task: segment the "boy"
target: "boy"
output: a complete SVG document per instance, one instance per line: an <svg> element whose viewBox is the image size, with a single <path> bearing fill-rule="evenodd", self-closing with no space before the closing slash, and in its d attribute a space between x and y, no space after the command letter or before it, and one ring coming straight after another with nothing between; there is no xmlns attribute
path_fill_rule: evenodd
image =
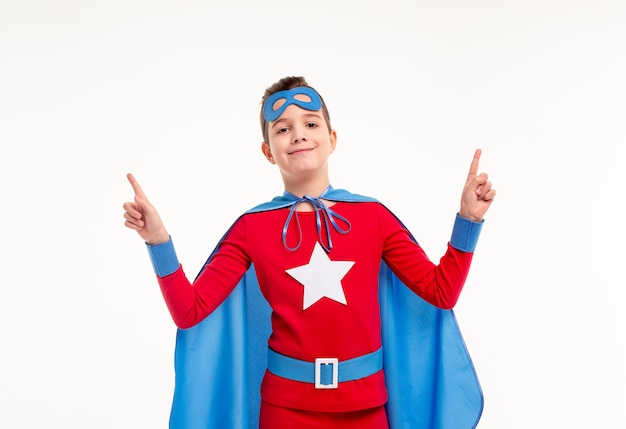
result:
<svg viewBox="0 0 626 429"><path fill-rule="evenodd" d="M399 220L378 201L330 187L328 160L336 147L337 133L331 127L327 108L321 96L300 77L287 77L268 87L263 98L261 124L264 140L260 148L268 161L279 167L286 193L243 214L226 233L192 285L186 277L176 257L171 239L159 216L132 175L127 175L135 193L134 202L124 203L126 226L137 231L147 244L165 301L179 330L176 351L176 385L170 427L229 427L300 428L472 427L477 424L482 408L482 395L451 311L457 300L466 278L483 218L496 194L485 174L477 175L480 151L474 155L448 249L438 265L433 264Z"/></svg>

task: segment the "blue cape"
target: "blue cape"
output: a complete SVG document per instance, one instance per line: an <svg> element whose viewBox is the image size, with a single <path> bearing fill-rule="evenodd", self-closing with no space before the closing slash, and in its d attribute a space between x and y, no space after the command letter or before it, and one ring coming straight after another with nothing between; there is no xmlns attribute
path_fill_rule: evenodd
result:
<svg viewBox="0 0 626 429"><path fill-rule="evenodd" d="M389 399L386 406L391 429L462 429L475 428L482 414L483 398L473 365L464 343L452 310L441 310L424 301L401 282L381 260L379 284L385 375ZM175 358L175 388L170 420L170 429L231 429L258 428L260 401L260 384L267 366L267 340L271 332L270 320L271 308L260 292L254 266L251 266L228 298L210 315L192 328L177 331ZM350 202L374 202L374 199L331 188L323 197L328 200ZM251 213L287 207L294 204L293 196L286 194L247 212Z"/></svg>

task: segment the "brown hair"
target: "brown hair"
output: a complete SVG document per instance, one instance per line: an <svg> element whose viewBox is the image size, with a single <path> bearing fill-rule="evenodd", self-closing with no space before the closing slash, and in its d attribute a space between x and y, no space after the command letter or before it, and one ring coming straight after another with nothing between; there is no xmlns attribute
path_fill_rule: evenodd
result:
<svg viewBox="0 0 626 429"><path fill-rule="evenodd" d="M298 87L307 87L316 90L307 83L304 77L298 76L290 76L281 79L267 88L262 98L261 104L260 121L264 142L269 143L269 138L267 126L267 122L264 117L263 112L263 104L268 97L279 91L292 89ZM330 118L326 104L321 95L320 96L322 103L322 110L329 132L331 131Z"/></svg>

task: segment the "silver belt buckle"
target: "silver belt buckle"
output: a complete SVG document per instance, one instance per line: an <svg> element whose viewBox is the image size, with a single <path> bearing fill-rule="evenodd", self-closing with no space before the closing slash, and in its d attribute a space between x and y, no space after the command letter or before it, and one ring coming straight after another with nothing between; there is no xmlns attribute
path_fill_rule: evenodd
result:
<svg viewBox="0 0 626 429"><path fill-rule="evenodd" d="M337 389L338 385L338 358L315 358L315 389ZM332 365L332 382L329 384L321 384L321 365Z"/></svg>

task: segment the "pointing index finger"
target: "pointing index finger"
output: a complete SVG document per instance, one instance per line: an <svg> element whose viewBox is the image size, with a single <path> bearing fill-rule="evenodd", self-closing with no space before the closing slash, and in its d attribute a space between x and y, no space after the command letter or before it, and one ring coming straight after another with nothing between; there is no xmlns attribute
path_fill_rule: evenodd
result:
<svg viewBox="0 0 626 429"><path fill-rule="evenodd" d="M145 198L146 196L137 180L134 177L131 173L127 173L127 178L131 185L136 196L142 197Z"/></svg>
<svg viewBox="0 0 626 429"><path fill-rule="evenodd" d="M468 175L468 179L470 179L473 177L477 176L478 172L478 168L481 155L481 149L476 149L469 171Z"/></svg>

